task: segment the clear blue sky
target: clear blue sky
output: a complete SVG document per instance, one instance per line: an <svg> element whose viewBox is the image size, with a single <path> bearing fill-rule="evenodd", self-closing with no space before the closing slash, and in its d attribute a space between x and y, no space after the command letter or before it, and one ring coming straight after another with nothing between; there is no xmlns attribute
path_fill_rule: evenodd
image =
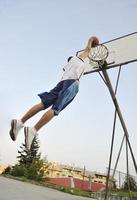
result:
<svg viewBox="0 0 137 200"><path fill-rule="evenodd" d="M1 163L16 163L17 151L24 139L22 130L16 142L12 142L9 137L8 133L10 126L10 120L13 118L19 118L33 105L39 102L38 93L48 90L55 86L60 79L62 74L62 69L68 56L74 55L77 50L84 48L88 38L92 35L98 36L102 42L133 32L137 30L137 0L95 0L71 0L67 1L61 0L38 0L0 0L0 95L1 99L0 104L0 155ZM56 161L69 164L74 164L82 167L85 165L87 169L105 172L108 163L113 119L114 107L106 87L97 73L82 77L79 94L73 102L56 118L40 131L40 140L42 156L47 155L49 161ZM133 63L122 68L122 72L118 94L119 101L130 135L130 140L137 158L137 151L136 144L137 138L137 109L136 105L137 99L137 82L136 78L137 70L137 63ZM123 132L118 122L116 137L114 158L116 157L123 134ZM125 154L124 149L118 168L120 170L125 171ZM117 69L111 69L109 72L114 84L117 74ZM40 113L26 124L32 126L40 117L44 113ZM131 170L133 174L132 160L130 161Z"/></svg>

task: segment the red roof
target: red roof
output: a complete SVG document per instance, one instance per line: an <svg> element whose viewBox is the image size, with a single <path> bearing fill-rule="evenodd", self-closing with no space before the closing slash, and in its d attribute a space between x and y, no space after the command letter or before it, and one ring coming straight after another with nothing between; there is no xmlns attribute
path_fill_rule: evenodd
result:
<svg viewBox="0 0 137 200"><path fill-rule="evenodd" d="M104 188L105 186L104 184L92 182L91 185L90 189L89 187L89 183L88 181L84 181L79 179L74 178L74 185L76 189L82 189L82 190L95 192L100 190ZM50 178L48 182L52 184L63 186L70 187L71 183L69 176L68 178Z"/></svg>

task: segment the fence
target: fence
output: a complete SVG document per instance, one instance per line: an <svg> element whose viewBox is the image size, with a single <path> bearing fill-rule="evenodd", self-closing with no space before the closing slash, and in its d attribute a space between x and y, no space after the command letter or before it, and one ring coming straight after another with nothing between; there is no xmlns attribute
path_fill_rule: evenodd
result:
<svg viewBox="0 0 137 200"><path fill-rule="evenodd" d="M113 177L116 182L116 187L118 188L122 188L125 180L126 180L127 175L128 174L117 170L114 172L114 171L112 168L110 171L110 177ZM133 179L136 183L137 185L137 176L134 176L129 174L131 178L132 176ZM114 178L113 176L114 174Z"/></svg>
<svg viewBox="0 0 137 200"><path fill-rule="evenodd" d="M137 197L133 197L129 198L130 197L125 197L114 194L110 194L108 200L137 200ZM104 200L105 196L105 193L103 192L99 192L97 193L93 193L92 192L91 197L96 199L99 200Z"/></svg>

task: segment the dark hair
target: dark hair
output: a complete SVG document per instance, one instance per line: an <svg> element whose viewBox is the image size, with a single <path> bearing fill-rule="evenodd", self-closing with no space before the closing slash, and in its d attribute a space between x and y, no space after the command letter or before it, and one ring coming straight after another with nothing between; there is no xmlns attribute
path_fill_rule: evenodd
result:
<svg viewBox="0 0 137 200"><path fill-rule="evenodd" d="M73 57L74 56L70 56L67 60L68 63Z"/></svg>

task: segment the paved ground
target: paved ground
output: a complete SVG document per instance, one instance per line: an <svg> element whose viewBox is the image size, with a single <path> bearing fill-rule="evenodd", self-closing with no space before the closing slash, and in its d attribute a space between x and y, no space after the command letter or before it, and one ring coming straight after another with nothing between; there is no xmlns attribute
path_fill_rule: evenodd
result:
<svg viewBox="0 0 137 200"><path fill-rule="evenodd" d="M90 200L90 198L88 198L80 197L68 194L52 189L35 185L15 180L2 177L0 177L0 200Z"/></svg>

